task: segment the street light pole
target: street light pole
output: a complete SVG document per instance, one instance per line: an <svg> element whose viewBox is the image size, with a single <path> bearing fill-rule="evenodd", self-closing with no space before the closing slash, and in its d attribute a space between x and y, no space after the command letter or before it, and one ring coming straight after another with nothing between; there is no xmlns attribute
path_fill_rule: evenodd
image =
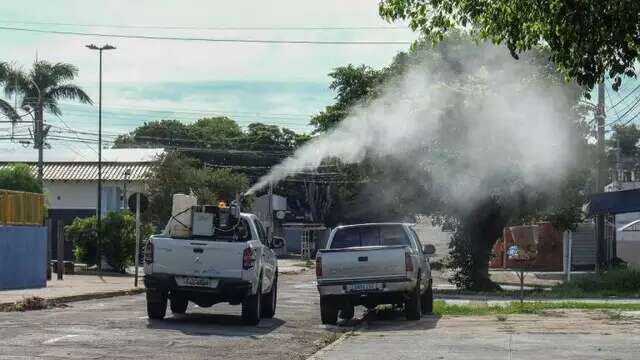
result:
<svg viewBox="0 0 640 360"><path fill-rule="evenodd" d="M99 107L98 152L98 178L97 201L97 269L100 274L102 261L101 260L102 255L101 248L102 240L101 227L102 205L102 155L101 157L102 149L102 107L102 54L103 50L112 50L117 48L106 43L103 47L99 47L93 44L86 45L86 47L92 50L99 50Z"/></svg>

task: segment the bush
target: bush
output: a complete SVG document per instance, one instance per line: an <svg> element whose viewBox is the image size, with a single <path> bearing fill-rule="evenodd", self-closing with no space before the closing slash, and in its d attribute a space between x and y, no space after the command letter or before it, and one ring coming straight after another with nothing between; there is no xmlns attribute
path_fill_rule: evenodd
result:
<svg viewBox="0 0 640 360"><path fill-rule="evenodd" d="M101 245L102 253L107 263L117 271L124 273L127 265L133 264L135 248L135 218L130 212L110 212L104 218L101 223L102 243ZM74 247L74 252L76 259L89 265L96 265L97 238L96 227L96 216L86 218L76 218L73 223L65 228L67 238L73 241ZM142 224L141 229L141 240L140 244L142 249L144 239L152 234L153 230L152 226L148 224Z"/></svg>
<svg viewBox="0 0 640 360"><path fill-rule="evenodd" d="M640 293L640 271L623 267L619 267L612 270L580 276L575 278L568 283L556 287L553 291L561 291L595 293L606 295L635 295Z"/></svg>
<svg viewBox="0 0 640 360"><path fill-rule="evenodd" d="M0 189L7 190L31 192L38 193L42 193L42 188L36 177L33 174L30 167L24 164L15 164L0 171Z"/></svg>

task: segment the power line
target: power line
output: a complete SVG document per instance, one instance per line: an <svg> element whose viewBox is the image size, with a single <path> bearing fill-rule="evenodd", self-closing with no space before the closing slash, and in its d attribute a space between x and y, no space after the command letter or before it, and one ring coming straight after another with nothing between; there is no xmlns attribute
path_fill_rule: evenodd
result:
<svg viewBox="0 0 640 360"><path fill-rule="evenodd" d="M151 40L184 41L209 42L214 43L239 43L282 44L315 45L409 45L413 43L409 41L332 41L310 40L280 40L258 39L217 38L189 37L157 36L151 35L134 35L85 32L50 30L27 28L0 26L0 30L15 31L61 35L81 36L134 39Z"/></svg>
<svg viewBox="0 0 640 360"><path fill-rule="evenodd" d="M55 22L22 21L8 20L0 20L1 23L15 24L34 25L66 26L87 27L109 28L150 29L185 30L208 30L259 31L316 31L320 30L325 31L358 30L407 30L407 26L179 26L175 25L171 26L153 25L131 25L109 24L99 24L77 23Z"/></svg>

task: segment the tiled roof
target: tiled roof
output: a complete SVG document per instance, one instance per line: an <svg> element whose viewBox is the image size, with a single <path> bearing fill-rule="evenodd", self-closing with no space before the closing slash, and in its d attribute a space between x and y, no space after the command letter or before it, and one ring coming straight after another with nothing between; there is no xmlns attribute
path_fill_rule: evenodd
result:
<svg viewBox="0 0 640 360"><path fill-rule="evenodd" d="M45 181L97 181L98 175L98 164L95 162L45 162L43 176ZM122 162L102 162L102 179L105 181L123 181L127 180L134 181L146 180L155 164L154 162L134 162L130 163ZM37 174L37 164L33 163L26 163L32 168L34 175ZM0 163L0 169L11 166L11 163ZM126 178L125 173L129 169L131 174Z"/></svg>

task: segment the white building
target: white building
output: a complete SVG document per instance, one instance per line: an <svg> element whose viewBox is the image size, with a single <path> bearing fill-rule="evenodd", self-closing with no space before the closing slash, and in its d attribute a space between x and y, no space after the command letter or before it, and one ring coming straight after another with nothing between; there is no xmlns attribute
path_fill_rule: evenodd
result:
<svg viewBox="0 0 640 360"><path fill-rule="evenodd" d="M97 157L95 153L91 152L71 157L55 157L45 153L45 159L43 173L44 188L47 198L48 216L51 222L51 229L52 247L55 256L57 236L57 225L60 220L66 225L70 223L77 217L88 217L96 214L97 205L98 169ZM164 149L134 148L128 149L106 149L102 151L102 214L104 215L111 211L116 211L126 207L127 194L138 192L146 192L148 179L152 169L157 163L160 156L164 153ZM0 158L0 169L19 163L28 164L32 169L35 176L37 172L37 162L33 158L33 152L26 152L24 158L17 158L14 153L11 158L4 157ZM71 259L71 244L67 244L64 258ZM56 159L50 162L49 158Z"/></svg>

